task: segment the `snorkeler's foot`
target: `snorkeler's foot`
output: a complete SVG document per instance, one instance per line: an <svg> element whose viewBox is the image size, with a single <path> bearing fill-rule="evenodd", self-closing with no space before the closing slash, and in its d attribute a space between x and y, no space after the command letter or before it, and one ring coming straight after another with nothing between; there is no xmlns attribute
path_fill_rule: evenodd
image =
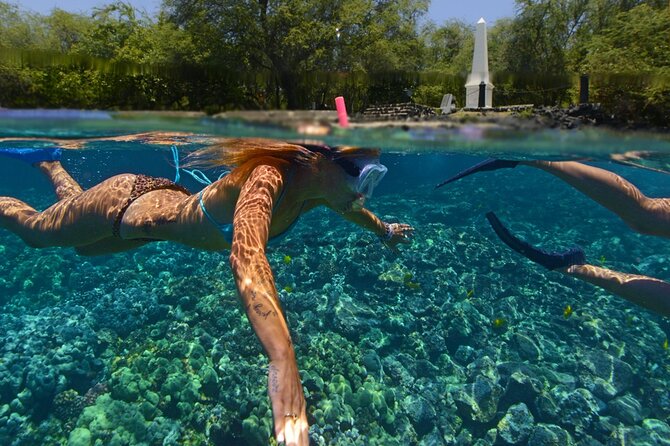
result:
<svg viewBox="0 0 670 446"><path fill-rule="evenodd" d="M515 168L520 163L517 161L493 159L495 158L490 158L468 168L449 178L436 186L438 188L467 176L478 172L498 170L504 168Z"/></svg>
<svg viewBox="0 0 670 446"><path fill-rule="evenodd" d="M57 147L43 148L13 148L0 148L0 156L3 156L20 160L32 164L47 161L60 161L62 154L62 149Z"/></svg>
<svg viewBox="0 0 670 446"><path fill-rule="evenodd" d="M548 252L535 247L528 243L514 236L500 221L493 212L487 212L486 217L497 235L502 241L515 251L523 255L534 262L539 264L550 270L567 267L574 265L580 265L586 263L585 255L582 249L578 247L572 248L563 252Z"/></svg>

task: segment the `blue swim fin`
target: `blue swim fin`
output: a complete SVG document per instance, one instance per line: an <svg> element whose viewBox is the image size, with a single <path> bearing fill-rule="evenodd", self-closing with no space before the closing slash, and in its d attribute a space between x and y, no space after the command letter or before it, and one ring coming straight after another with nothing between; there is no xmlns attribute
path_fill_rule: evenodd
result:
<svg viewBox="0 0 670 446"><path fill-rule="evenodd" d="M44 161L57 161L61 159L62 155L62 149L58 147L38 148L22 148L8 147L4 148L0 147L0 156L3 156L20 160L32 164Z"/></svg>
<svg viewBox="0 0 670 446"><path fill-rule="evenodd" d="M576 265L586 264L585 254L582 249L578 247L572 248L563 252L548 252L535 247L528 243L514 236L500 221L493 212L487 212L486 217L497 235L508 246L515 251L523 255L532 261L541 265L550 270Z"/></svg>
<svg viewBox="0 0 670 446"><path fill-rule="evenodd" d="M454 181L475 173L485 171L491 171L503 168L513 168L518 165L519 161L506 160L502 160L490 158L468 168L449 178L436 186L438 188Z"/></svg>

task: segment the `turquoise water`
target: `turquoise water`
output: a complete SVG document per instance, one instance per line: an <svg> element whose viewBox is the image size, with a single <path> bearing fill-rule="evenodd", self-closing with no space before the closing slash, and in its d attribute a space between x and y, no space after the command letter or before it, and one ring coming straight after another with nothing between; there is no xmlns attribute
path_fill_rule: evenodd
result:
<svg viewBox="0 0 670 446"><path fill-rule="evenodd" d="M636 234L609 212L549 174L526 167L478 174L436 190L435 184L486 156L561 158L593 157L594 164L622 175L651 197L670 197L670 175L611 162L611 155L641 150L654 152L634 162L665 170L670 147L668 136L594 131L520 133L471 127L447 130L403 129L336 131L325 142L380 146L389 172L367 205L385 221L410 223L417 230L413 244L394 254L372 236L324 209L306 214L288 235L267 250L289 325L306 394L312 444L322 445L615 445L667 445L670 437L670 351L665 343L670 331L668 321L603 290L533 264L501 244L483 216L492 209L519 236L545 248L560 249L580 244L592 264L670 281L670 240ZM258 445L270 443L272 421L266 385L267 362L239 304L226 253L208 253L161 241L124 254L84 258L67 249L31 249L6 230L0 233L0 445L51 445ZM180 149L183 154L218 136L298 137L287 129L205 119L111 119L46 121L22 118L0 120L0 137L74 138L108 136L155 130L193 132ZM95 142L65 153L63 164L85 189L116 173L131 172L174 178L170 145ZM0 195L17 197L42 210L54 202L53 190L37 169L4 157L0 162ZM186 177L183 185L196 192L200 184ZM32 146L34 141L1 144Z"/></svg>

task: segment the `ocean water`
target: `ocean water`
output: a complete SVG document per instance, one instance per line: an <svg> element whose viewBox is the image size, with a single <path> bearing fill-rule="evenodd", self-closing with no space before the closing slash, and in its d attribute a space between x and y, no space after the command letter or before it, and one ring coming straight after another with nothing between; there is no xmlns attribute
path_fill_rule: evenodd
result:
<svg viewBox="0 0 670 446"><path fill-rule="evenodd" d="M667 320L600 289L532 263L500 243L483 214L493 210L518 236L549 250L581 246L592 264L670 281L670 240L635 233L611 213L548 173L526 167L477 174L436 190L434 185L485 157L568 159L589 157L594 165L619 173L651 197L670 197L670 176L667 172L670 138L660 135L587 131L522 133L472 126L456 129L420 129L334 130L324 141L381 147L388 174L366 205L385 221L410 223L415 229L414 242L393 253L371 235L322 208L303 216L288 235L267 249L292 336L306 396L312 445L670 445L670 325ZM5 229L0 234L0 445L271 445L272 420L267 390L267 362L240 306L226 253L204 252L167 242L156 242L126 253L82 258L70 249L32 249ZM0 145L32 147L48 143L18 138L89 138L152 131L192 132L178 139L182 155L220 136L304 137L275 125L254 125L205 119L116 118L103 115L52 120L37 115L0 118L0 136L17 139ZM116 173L129 172L175 178L170 144L91 142L64 154L63 164L85 189ZM14 196L42 210L56 200L50 185L37 169L4 157L0 161L0 196ZM644 150L643 168L612 162L613 155ZM183 184L195 193L201 185L182 173Z"/></svg>

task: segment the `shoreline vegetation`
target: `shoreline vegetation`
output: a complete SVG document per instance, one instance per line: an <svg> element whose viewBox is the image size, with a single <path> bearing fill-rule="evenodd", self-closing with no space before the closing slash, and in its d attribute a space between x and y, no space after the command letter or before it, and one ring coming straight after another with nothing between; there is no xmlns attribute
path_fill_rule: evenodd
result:
<svg viewBox="0 0 670 446"><path fill-rule="evenodd" d="M325 0L310 8L305 1L280 0L281 8L266 1L236 0L224 7L214 0L163 0L158 15L151 18L124 1L112 1L87 15L55 9L48 15L31 13L15 3L0 1L0 108L61 108L203 112L209 115L237 111L308 110L325 111L334 109L333 97L345 96L352 118L374 105L408 102L438 108L444 94L453 94L457 107L464 105L465 85L472 61L474 25L452 20L437 25L426 18L429 2L422 0L398 2L377 1L353 0L345 3ZM496 106L535 104L534 110L512 113L523 128L545 125L572 128L589 122L621 128L667 129L670 117L670 5L666 0L516 1L516 15L488 25L489 57ZM508 120L500 112L435 118L441 122ZM585 115L583 106L577 106L581 75L589 75L591 109ZM432 121L432 117L419 117L419 121Z"/></svg>

